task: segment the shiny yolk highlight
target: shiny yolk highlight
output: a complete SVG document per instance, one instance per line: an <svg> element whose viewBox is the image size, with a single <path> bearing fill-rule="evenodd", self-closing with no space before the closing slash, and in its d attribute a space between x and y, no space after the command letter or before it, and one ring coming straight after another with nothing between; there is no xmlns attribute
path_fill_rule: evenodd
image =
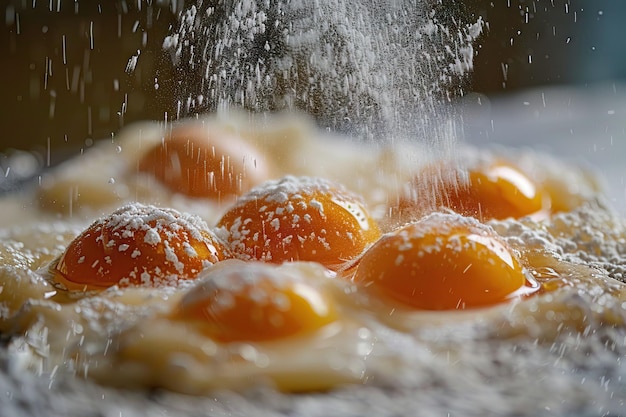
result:
<svg viewBox="0 0 626 417"><path fill-rule="evenodd" d="M195 216L180 213L174 210L136 204L123 206L109 216L95 222L71 242L59 260L54 271L63 278L68 286L81 289L105 288L114 285L150 285L168 282L172 280L193 278L206 266L225 258L225 248L210 231L205 222Z"/></svg>
<svg viewBox="0 0 626 417"><path fill-rule="evenodd" d="M325 180L314 178L289 176L277 181L270 181L244 195L233 208L226 213L217 225L229 231L229 242L234 253L243 259L261 260L274 263L296 260L318 262L332 269L339 267L347 261L355 258L368 246L379 238L380 230L365 208L364 204L359 196Z"/></svg>
<svg viewBox="0 0 626 417"><path fill-rule="evenodd" d="M540 187L519 170L511 165L503 162L479 165L471 168L464 172L457 167L447 166L429 167L414 180L400 202L400 210L404 211L418 208L423 212L430 201L431 209L445 207L465 216L471 216L483 221L491 219L519 218L549 209L549 200Z"/></svg>
<svg viewBox="0 0 626 417"><path fill-rule="evenodd" d="M173 313L175 319L198 323L202 332L214 339L222 342L251 341L255 342L270 341L299 334L310 333L336 320L337 314L329 298L318 289L283 272L277 267L253 262L249 263L232 263L227 267L217 268L204 278L202 282L185 295Z"/></svg>
<svg viewBox="0 0 626 417"><path fill-rule="evenodd" d="M140 161L138 167L140 171L151 173L165 185L174 191L194 197L218 199L229 196L237 196L247 191L252 187L268 178L268 171L262 155L256 148L238 137L202 124L190 124L175 128L170 136L166 137L163 142L148 151Z"/></svg>
<svg viewBox="0 0 626 417"><path fill-rule="evenodd" d="M473 220L456 215L435 213L384 236L363 255L352 280L374 293L416 309L433 310L451 310L487 306L505 301L526 284L524 271L515 255L492 229Z"/></svg>

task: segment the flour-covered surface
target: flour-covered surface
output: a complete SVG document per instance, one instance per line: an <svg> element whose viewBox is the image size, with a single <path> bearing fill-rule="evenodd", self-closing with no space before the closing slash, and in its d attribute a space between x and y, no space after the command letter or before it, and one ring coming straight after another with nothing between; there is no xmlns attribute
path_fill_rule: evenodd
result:
<svg viewBox="0 0 626 417"><path fill-rule="evenodd" d="M0 416L256 415L279 416L449 416L624 415L626 322L625 264L626 228L623 218L613 212L596 177L579 167L533 150L458 147L447 103L453 97L462 96L483 21L466 22L432 3L412 0L392 2L325 2L236 0L217 4L189 3L163 44L177 68L179 104L174 119L212 110L218 113L188 121L140 124L126 129L78 157L46 172L32 185L0 198ZM522 280L502 301L470 309L423 310L359 284L360 261L370 254L372 271L380 264L398 268L417 264L428 254L443 265L440 271L419 277L421 285L444 285L452 273L457 279L482 261L507 264ZM377 258L379 231L389 236L408 222L420 222L431 210L444 212L426 219L468 225L467 219L449 211L468 210L486 224L469 230L470 239L432 235L455 227L414 228L421 233L406 237L382 264ZM138 228L142 215L127 219L133 226L117 234L116 209L141 207L149 220L158 213L194 220L198 234L179 223ZM542 94L522 103L534 111L530 118L504 128L526 136L535 116L551 106L551 97ZM523 218L484 218L493 199L523 206ZM254 204L278 181L286 181L291 191L262 201L267 204L290 200L271 209ZM226 260L202 259L200 248L214 246L218 251L224 242ZM312 176L338 185L317 187L313 198L297 186L311 183ZM318 123L293 113L275 117L263 112L302 109ZM478 130L488 139L502 127L488 116L486 130ZM621 131L603 127L593 137L613 140ZM234 223L222 222L238 201L251 206L235 213ZM369 141L356 143L328 132L339 130ZM234 105L257 111L257 115L224 111ZM122 277L108 282L97 272L109 269ZM348 214L326 222L343 205ZM344 187L357 197L342 192L338 202L333 191ZM139 59L139 50L126 68L130 73ZM472 206L467 200L478 195L485 199ZM180 262L186 259L201 261L189 268ZM364 238L347 253L345 241L356 242ZM619 108L608 108L605 114L619 116ZM417 279L413 270L404 270L407 279ZM570 112L563 126L572 131ZM474 282L449 289L461 292ZM406 296L421 293L416 284ZM425 173L433 177L420 188ZM427 150L416 141L437 146ZM273 262L286 253L286 263Z"/></svg>
<svg viewBox="0 0 626 417"><path fill-rule="evenodd" d="M360 213L351 226L372 228L365 218L376 222L384 234L397 229L402 221L420 221L395 215L404 189L421 169L430 166L435 158L462 166L498 159L514 165L550 197L551 203L540 209L540 216L485 221L484 229L498 234L541 291L487 307L455 311L415 311L376 296L352 283L353 267L360 259L345 259L342 266L302 261L241 267L242 259L208 263L195 280L173 280L161 286L128 286L126 280L104 290L68 291L55 276L59 258L89 225L116 225L120 219L109 214L122 207L140 207L149 220L159 213L194 212L183 217L225 241L250 229L218 227L220 218L237 204L233 201L193 197L172 190L136 166L148 147L157 145L178 126L139 125L122 132L118 137L46 174L41 186L1 198L3 213L0 247L0 331L3 345L0 360L0 416L260 415L275 416L451 415L455 416L624 415L626 392L626 294L625 289L626 221L610 207L598 179L576 166L532 151L460 147L451 155L435 155L413 142L401 142L393 146L357 144L321 133L304 118L295 115L261 122L230 114L207 117L194 122L208 138L226 131L263 150L271 171L267 182L242 192L241 205L261 200L260 213L271 203L279 203L265 225L269 231L279 231L284 214L296 209L312 184L317 194L305 203L299 221L329 210L331 200L351 200L351 214ZM245 274L261 272L281 288L304 282L310 285L308 298L327 306L318 331L269 342L221 343L220 334L193 318L193 306L204 301L207 289L228 290L222 270L256 283ZM226 311L244 291L252 302L263 302L266 296L233 286L217 300ZM135 253L129 240L105 245L118 256ZM148 249L164 238L145 233L139 243ZM246 262L273 260L254 251L243 252ZM329 180L359 195L330 193ZM141 230L138 217L124 217L133 227L126 232ZM279 313L286 305L284 297L270 298ZM344 222L325 227L340 234ZM465 221L455 213L436 217ZM264 197L279 184L280 195ZM246 214L240 222L254 221Z"/></svg>
<svg viewBox="0 0 626 417"><path fill-rule="evenodd" d="M241 393L217 391L207 396L191 397L164 391L140 391L118 390L97 385L88 380L48 374L33 375L18 368L19 354L2 350L0 382L2 413L7 416L37 416L64 417L165 415L170 416L351 416L376 415L380 416L439 415L462 416L624 416L624 365L620 359L624 354L624 332L604 327L595 331L591 337L565 337L549 346L537 345L529 340L498 341L476 344L463 343L463 357L435 356L429 353L426 347L413 348L422 354L409 378L399 377L394 381L374 381L370 384L336 389L331 392L287 395L268 389L260 388Z"/></svg>

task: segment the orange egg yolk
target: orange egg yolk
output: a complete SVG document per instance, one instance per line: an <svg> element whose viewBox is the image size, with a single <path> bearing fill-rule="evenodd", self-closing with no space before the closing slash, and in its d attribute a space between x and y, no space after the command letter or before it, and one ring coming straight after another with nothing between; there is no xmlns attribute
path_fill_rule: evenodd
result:
<svg viewBox="0 0 626 417"><path fill-rule="evenodd" d="M194 277L205 267L225 258L225 248L208 228L205 222L195 216L180 213L174 210L136 204L131 204L121 208L110 215L95 222L71 242L57 263L55 270L66 282L60 281L75 289L92 289L109 287L115 285L125 286L132 285L151 285L169 282L173 279L189 279Z"/></svg>
<svg viewBox="0 0 626 417"><path fill-rule="evenodd" d="M261 260L274 263L297 260L318 262L332 269L338 268L346 262L355 258L367 247L379 238L380 230L368 213L360 197L338 185L316 178L288 176L278 181L270 181L244 195L233 208L226 213L217 225L229 231L229 242L235 255L243 259Z"/></svg>
<svg viewBox="0 0 626 417"><path fill-rule="evenodd" d="M146 153L140 161L138 167L140 171L151 173L165 185L174 191L194 197L201 197L219 200L224 197L240 195L268 178L268 170L262 155L255 147L238 137L202 124L183 125L174 129L169 137Z"/></svg>
<svg viewBox="0 0 626 417"><path fill-rule="evenodd" d="M491 305L505 301L526 284L526 276L519 260L502 239L490 228L479 223L473 219L451 214L434 213L415 223L411 223L383 237L364 254L357 267L353 280L374 293L416 309L431 310L457 310Z"/></svg>
<svg viewBox="0 0 626 417"><path fill-rule="evenodd" d="M199 323L201 331L210 337L221 342L252 341L256 342L269 341L300 334L310 333L336 320L337 314L328 297L318 289L285 273L276 267L255 262L245 263L232 263L228 260L229 266L213 270L194 288L186 294L178 305L173 315L175 319Z"/></svg>
<svg viewBox="0 0 626 417"><path fill-rule="evenodd" d="M549 209L549 200L540 187L519 170L507 163L498 162L496 163L480 165L469 169L465 172L456 167L448 166L428 167L414 180L400 202L400 210L404 211L417 209L423 212L429 209L447 208L465 216L471 216L483 221L491 219L519 218Z"/></svg>

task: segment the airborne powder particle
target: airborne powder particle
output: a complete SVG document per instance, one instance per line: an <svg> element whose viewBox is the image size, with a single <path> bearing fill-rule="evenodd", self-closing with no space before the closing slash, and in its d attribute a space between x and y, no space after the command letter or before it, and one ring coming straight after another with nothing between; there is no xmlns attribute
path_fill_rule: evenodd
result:
<svg viewBox="0 0 626 417"><path fill-rule="evenodd" d="M323 127L369 138L378 138L389 131L414 132L437 122L441 114L440 103L460 91L460 86L472 67L474 41L481 33L483 21L451 28L442 24L429 2L414 0L381 1L375 0L348 1L344 0L317 1L289 0L242 0L198 1L182 12L178 27L163 43L177 68L181 116L235 106L257 111L274 111L284 109L299 109L315 116Z"/></svg>

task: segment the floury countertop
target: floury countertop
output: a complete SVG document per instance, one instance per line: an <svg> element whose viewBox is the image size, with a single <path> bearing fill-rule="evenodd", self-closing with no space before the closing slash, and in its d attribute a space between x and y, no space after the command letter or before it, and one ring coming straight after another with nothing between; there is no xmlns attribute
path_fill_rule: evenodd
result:
<svg viewBox="0 0 626 417"><path fill-rule="evenodd" d="M242 393L219 391L205 397L191 397L165 391L131 391L99 386L92 382L55 374L34 375L20 369L20 356L7 351L0 341L0 417L59 416L101 417L126 416L232 416L313 417L330 415L348 417L373 415L395 417L416 415L431 416L523 416L540 415L563 416L619 416L624 415L623 362L596 362L597 373L583 374L588 359L583 348L579 349L580 366L569 369L558 367L551 355L548 361L538 353L533 340L516 342L515 348L524 356L524 367L494 358L502 375L513 375L504 386L488 380L478 387L472 386L462 372L453 375L460 384L453 389L437 385L440 377L452 377L445 367L438 368L433 381L419 386L388 386L381 384L348 387L335 392L288 395L261 388ZM606 178L608 193L616 206L626 215L625 170L622 160L626 153L626 122L622 119L626 109L626 87L604 86L585 90L547 89L526 92L499 98L469 96L463 108L465 141L478 146L494 143L543 151L590 166ZM482 345L476 347L475 363L490 362L489 351ZM614 329L606 325L597 336L597 340L609 340ZM623 344L615 354L623 358ZM575 401L563 401L566 392Z"/></svg>

